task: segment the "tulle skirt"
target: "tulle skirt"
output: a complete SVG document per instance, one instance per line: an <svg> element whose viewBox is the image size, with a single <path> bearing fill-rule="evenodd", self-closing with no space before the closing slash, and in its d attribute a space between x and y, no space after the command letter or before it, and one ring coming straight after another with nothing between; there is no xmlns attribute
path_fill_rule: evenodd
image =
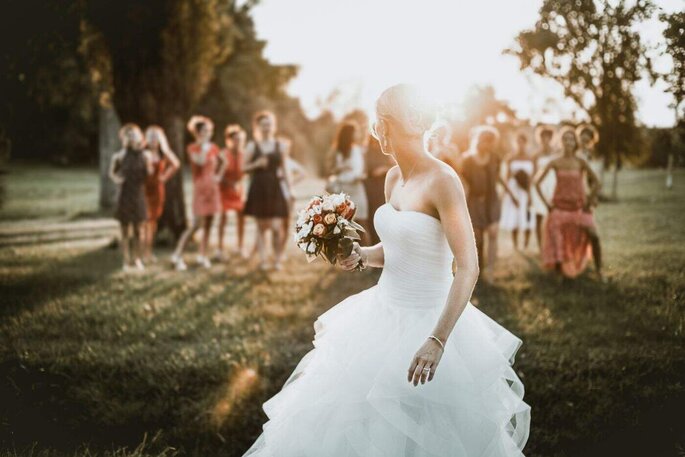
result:
<svg viewBox="0 0 685 457"><path fill-rule="evenodd" d="M264 403L263 408L268 418L262 433L244 456L259 457L382 457L520 456L529 434L530 408L523 400L524 387L511 365L522 341L469 303L446 344L445 350L432 381L415 386L407 381L407 372L413 357L435 325L444 305L404 307L388 303L376 285L344 300L318 317L314 324L314 348L302 358L279 392Z"/></svg>

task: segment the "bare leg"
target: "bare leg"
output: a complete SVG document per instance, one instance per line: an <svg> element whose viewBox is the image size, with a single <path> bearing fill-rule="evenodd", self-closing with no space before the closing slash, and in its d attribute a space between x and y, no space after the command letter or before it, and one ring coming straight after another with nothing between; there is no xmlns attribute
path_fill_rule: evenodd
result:
<svg viewBox="0 0 685 457"><path fill-rule="evenodd" d="M284 251L285 247L284 237L284 225L287 225L287 219L273 219L271 223L272 233L272 242L275 259L274 266L276 269L280 269Z"/></svg>
<svg viewBox="0 0 685 457"><path fill-rule="evenodd" d="M213 220L213 216L206 216L202 218L203 234L200 247L200 255L203 257L207 257L207 251L209 244L209 240L211 233L211 229Z"/></svg>
<svg viewBox="0 0 685 457"><path fill-rule="evenodd" d="M139 268L143 268L142 259L144 252L143 244L141 238L143 230L145 230L145 223L138 224L132 224L133 238L133 253L135 265Z"/></svg>
<svg viewBox="0 0 685 457"><path fill-rule="evenodd" d="M227 216L228 216L227 212L222 212L220 216L218 231L218 251L223 254L224 246L224 239L225 231L227 220Z"/></svg>
<svg viewBox="0 0 685 457"><path fill-rule="evenodd" d="M488 240L487 247L487 262L486 267L489 272L493 271L498 255L498 225L499 224L495 223L490 225L487 229L487 236Z"/></svg>
<svg viewBox="0 0 685 457"><path fill-rule="evenodd" d="M123 264L124 268L130 265L130 239L129 230L130 224L121 224L121 243L123 260Z"/></svg>
<svg viewBox="0 0 685 457"><path fill-rule="evenodd" d="M260 266L261 269L267 269L266 248L266 234L269 228L270 219L261 219L257 219L258 228L257 228L255 248L257 251L259 256Z"/></svg>
<svg viewBox="0 0 685 457"><path fill-rule="evenodd" d="M243 253L244 230L245 224L245 217L242 211L237 211L237 229L238 247L239 253Z"/></svg>
<svg viewBox="0 0 685 457"><path fill-rule="evenodd" d="M541 253L542 249L542 243L543 215L539 214L536 214L536 237L538 249Z"/></svg>
<svg viewBox="0 0 685 457"><path fill-rule="evenodd" d="M512 228L512 239L513 245L515 250L518 250L518 229L514 228L513 230Z"/></svg>
<svg viewBox="0 0 685 457"><path fill-rule="evenodd" d="M172 258L176 258L180 257L184 250L188 241L195 233L199 229L200 225L200 218L194 218L192 223L183 233L179 239L175 250L173 254Z"/></svg>
<svg viewBox="0 0 685 457"><path fill-rule="evenodd" d="M526 229L524 232L524 248L527 249L529 244L530 239L531 231L530 229Z"/></svg>
<svg viewBox="0 0 685 457"><path fill-rule="evenodd" d="M594 261L595 269L599 277L602 278L602 254L600 240L597 232L592 229L588 229L588 235L589 235L592 248L592 252Z"/></svg>
<svg viewBox="0 0 685 457"><path fill-rule="evenodd" d="M287 240L288 239L287 235L289 231L290 219L291 217L287 216L281 219L281 223L275 225L276 230L275 231L279 232L278 236L280 244L279 249L282 256L285 251Z"/></svg>
<svg viewBox="0 0 685 457"><path fill-rule="evenodd" d="M154 242L156 237L157 229L157 225L158 225L156 220L151 220L146 224L148 233L147 234L147 248L146 259L153 259L154 257L153 251L154 247Z"/></svg>

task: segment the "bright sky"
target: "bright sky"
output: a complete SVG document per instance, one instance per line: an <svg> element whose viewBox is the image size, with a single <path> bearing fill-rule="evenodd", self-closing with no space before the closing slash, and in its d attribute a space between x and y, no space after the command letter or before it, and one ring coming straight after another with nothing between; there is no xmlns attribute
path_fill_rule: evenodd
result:
<svg viewBox="0 0 685 457"><path fill-rule="evenodd" d="M554 122L571 115L574 106L564 100L562 92L556 84L526 75L519 71L516 57L502 55L502 50L513 44L515 33L534 24L541 0L263 0L253 11L259 37L268 41L266 56L275 63L292 63L300 66L300 74L290 85L289 92L300 98L308 114L313 116L320 112L320 101L326 99L336 87L342 90L335 107L341 112L357 107L371 109L375 99L383 89L397 82L414 82L436 96L459 100L472 84L494 86L498 97L507 101L522 116L537 121ZM674 123L673 110L668 107L671 99L660 82L651 88L646 81L637 85L636 93L639 103L639 119L647 125L668 126ZM662 26L655 20L641 27L642 36L655 45L661 41ZM683 0L656 0L659 6L670 12L683 7ZM671 63L669 57L657 57L656 63L659 70L669 70Z"/></svg>

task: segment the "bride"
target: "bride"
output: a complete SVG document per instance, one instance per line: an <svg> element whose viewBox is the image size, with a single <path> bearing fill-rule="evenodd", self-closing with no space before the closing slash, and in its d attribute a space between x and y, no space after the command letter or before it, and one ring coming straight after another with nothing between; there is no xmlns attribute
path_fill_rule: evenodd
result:
<svg viewBox="0 0 685 457"><path fill-rule="evenodd" d="M434 121L433 113L411 85L397 85L385 90L376 103L376 120L373 130L385 154L392 155L398 164L388 172L385 185L386 203L375 212L374 223L382 242L370 247L354 246L353 254L339 263L344 270L353 270L359 261L364 266L384 268L377 285L347 298L319 316L315 322L314 348L301 359L279 392L262 405L269 419L263 426L263 432L243 457L481 457L520 456L529 434L530 408L523 400L524 387L511 366L522 341L468 302L479 273L475 242L462 186L454 170L428 154L422 140ZM456 259L456 275L452 274L452 258Z"/></svg>

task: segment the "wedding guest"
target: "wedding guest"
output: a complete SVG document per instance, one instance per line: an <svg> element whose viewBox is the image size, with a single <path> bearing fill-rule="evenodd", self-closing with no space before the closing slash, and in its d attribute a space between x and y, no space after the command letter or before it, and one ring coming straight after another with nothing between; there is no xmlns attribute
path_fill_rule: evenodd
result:
<svg viewBox="0 0 685 457"><path fill-rule="evenodd" d="M366 178L364 182L368 203L368 209L369 221L367 225L370 241L370 245L375 245L381 241L376 231L373 216L378 208L385 203L385 197L384 190L386 173L396 164L391 156L383 154L379 142L369 134L367 145L366 160Z"/></svg>
<svg viewBox="0 0 685 457"><path fill-rule="evenodd" d="M466 186L467 192L467 203L474 231L481 268L481 276L487 281L492 281L492 272L497 258L498 246L497 241L501 208L501 204L497 189L497 183L501 184L507 194L511 197L515 204L519 204L516 198L502 178L500 172L500 159L494 150L499 140L499 133L496 128L489 126L479 126L474 129L470 148L463 160L461 173L463 182ZM487 254L484 258L484 252L487 247Z"/></svg>
<svg viewBox="0 0 685 457"><path fill-rule="evenodd" d="M531 211L531 191L532 179L535 173L535 164L527 149L528 139L525 134L520 133L516 135L516 150L505 162L508 187L514 195L504 194L502 202L502 212L500 220L500 228L511 232L514 249L519 250L519 232L523 233L523 245L526 249L529 242L531 230L535 227L535 220Z"/></svg>
<svg viewBox="0 0 685 457"><path fill-rule="evenodd" d="M543 264L545 268L553 269L562 276L575 277L584 270L590 257L594 258L596 272L599 278L603 281L601 246L591 207L595 205L599 184L597 176L591 166L578 153L579 143L575 132L571 127L562 129L560 136L564 153L550 162L538 175L535 181L537 190L548 208L549 212L545 226L545 236L543 244ZM551 202L546 199L541 191L540 184L550 172L556 174L556 184ZM587 196L584 183L587 178L590 184L590 190Z"/></svg>
<svg viewBox="0 0 685 457"><path fill-rule="evenodd" d="M145 183L145 193L147 209L147 220L143 231L144 239L144 252L145 260L155 262L156 258L153 254L153 247L157 229L158 221L163 212L165 197L165 183L176 173L180 166L179 160L169 146L168 141L163 129L158 126L154 125L148 127L145 132L146 146L150 154L153 166L153 173L148 176Z"/></svg>
<svg viewBox="0 0 685 457"><path fill-rule="evenodd" d="M109 175L113 181L120 185L120 189L116 205L115 216L120 224L122 238L121 242L123 259L123 271L129 271L133 268L144 270L142 245L141 238L144 224L147 218L147 211L145 197L145 183L147 176L153 173L153 164L150 152L144 150L144 137L140 127L132 123L128 123L121 127L119 134L123 148L112 156L109 169Z"/></svg>
<svg viewBox="0 0 685 457"><path fill-rule="evenodd" d="M579 154L589 165L597 177L599 189L597 198L604 199L603 192L605 168L605 160L597 154L596 145L599 140L599 134L596 128L590 124L582 124L577 127L575 132L579 143Z"/></svg>
<svg viewBox="0 0 685 457"><path fill-rule="evenodd" d="M452 132L449 124L442 122L432 130L428 142L428 149L434 156L447 164L457 172L460 172L463 157L458 148L452 141Z"/></svg>
<svg viewBox="0 0 685 457"><path fill-rule="evenodd" d="M229 212L235 212L236 216L237 246L231 251L235 254L239 253L243 256L244 222L243 208L244 204L243 174L242 166L246 136L245 132L239 125L233 124L226 127L225 132L225 147L221 152L224 159L225 169L220 185L222 210L219 222L218 249L216 257L220 260L225 260L224 249L224 240Z"/></svg>
<svg viewBox="0 0 685 457"><path fill-rule="evenodd" d="M171 259L176 269L182 271L188 269L181 255L187 243L197 230L202 228L203 232L199 252L196 258L197 264L205 268L211 268L211 263L207 255L209 241L214 215L221 211L221 198L218 184L221 180L224 173L225 164L217 145L211 141L214 126L211 120L203 116L193 116L188 123L188 129L196 140L187 146L187 152L191 166L193 186L193 221L180 238Z"/></svg>
<svg viewBox="0 0 685 457"><path fill-rule="evenodd" d="M256 218L258 227L257 238L257 248L260 260L260 269L265 270L269 268L266 251L266 234L271 233L274 258L273 267L278 270L282 269L283 250L284 244L281 238L286 235L283 230L283 219L288 217L288 212L289 205L280 179L285 179L285 187L291 195L290 177L285 168L285 152L286 147L283 142L276 138L276 117L272 112L262 111L255 115L253 123L253 140L247 144L243 166L244 171L251 174L252 178L250 183L244 208L244 214Z"/></svg>
<svg viewBox="0 0 685 457"><path fill-rule="evenodd" d="M283 169L279 174L282 191L288 203L288 215L282 219L282 229L284 234L281 238L282 244L282 258L285 259L286 255L286 244L291 238L287 235L290 233L291 215L294 210L294 206L296 198L292 190L296 184L306 178L307 173L304 167L296 160L292 158L290 154L291 147L291 142L284 138L282 140L284 144L283 152L285 164ZM285 174L289 175L287 180Z"/></svg>
<svg viewBox="0 0 685 457"><path fill-rule="evenodd" d="M364 227L365 232L360 233L361 239L361 244L368 244L368 215L368 201L363 181L365 177L365 157L361 146L356 141L358 134L358 126L352 122L345 122L340 126L333 145L333 169L329 180L340 187L335 191L347 193L356 206L354 220Z"/></svg>
<svg viewBox="0 0 685 457"><path fill-rule="evenodd" d="M535 167L536 173L545 168L548 163L556 157L556 152L552 146L555 133L554 129L544 125L538 127L535 132L537 141L541 148L534 157ZM543 221L547 214L547 208L539 193L534 190L530 192L531 200L531 207L535 217L535 225L536 237L538 249L542 252L542 239ZM547 201L551 200L555 185L555 178L553 173L549 173L546 177L540 184L541 191Z"/></svg>

